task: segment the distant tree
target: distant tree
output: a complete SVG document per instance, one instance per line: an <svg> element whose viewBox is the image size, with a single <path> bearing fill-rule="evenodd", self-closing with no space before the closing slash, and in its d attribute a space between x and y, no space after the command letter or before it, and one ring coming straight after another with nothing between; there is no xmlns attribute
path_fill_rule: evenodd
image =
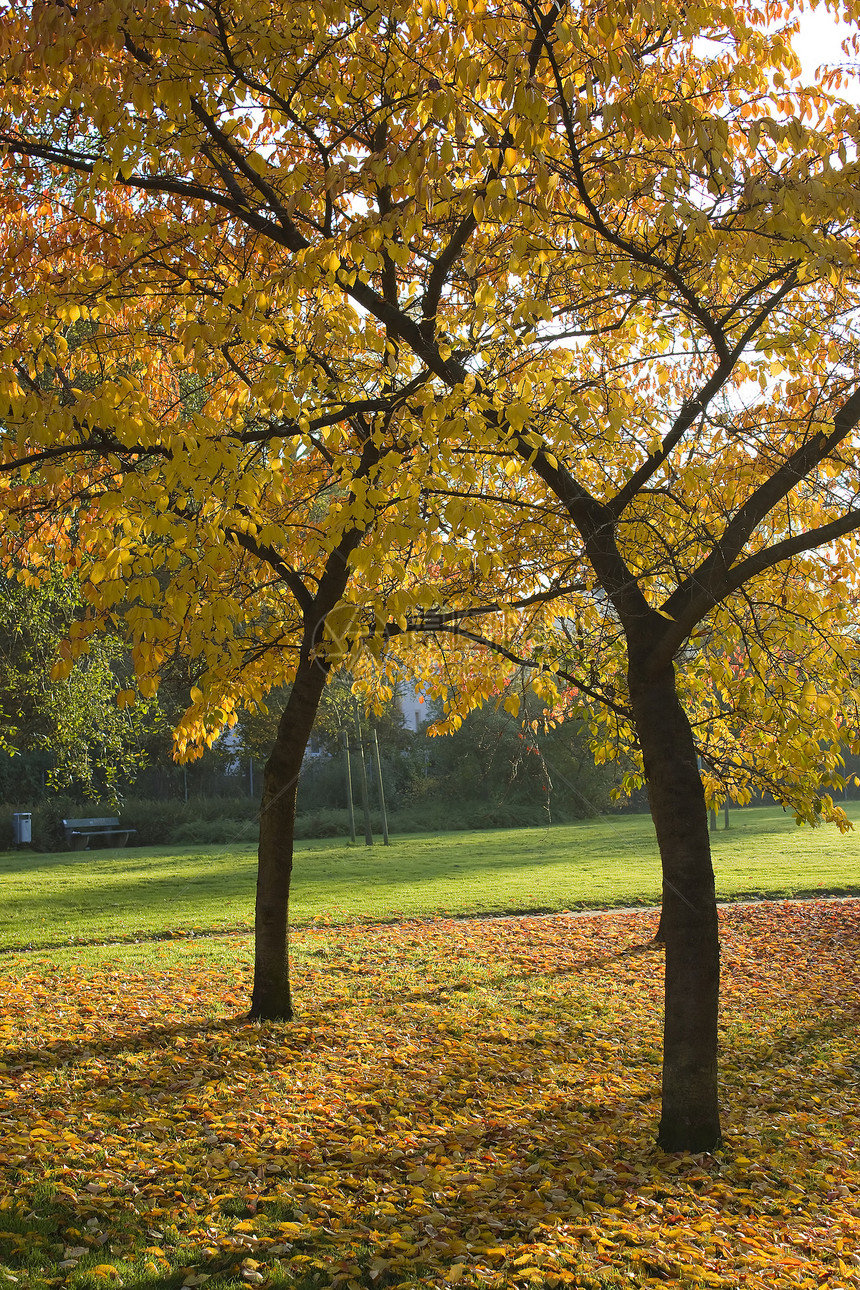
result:
<svg viewBox="0 0 860 1290"><path fill-rule="evenodd" d="M611 794L621 774L613 767L596 767L590 747L587 727L575 719L546 725L546 711L534 695L526 695L521 712L516 716L500 706L487 704L465 716L459 728L446 734L432 735L435 724L444 729L444 715L439 704L429 704L428 721L415 738L422 748L426 787L422 796L431 795L440 802L482 802L487 804L529 806L537 819L541 810L545 820L591 817L615 809Z"/></svg>
<svg viewBox="0 0 860 1290"><path fill-rule="evenodd" d="M121 637L100 633L87 654L76 660L62 680L56 676L58 660L69 657L69 629L84 618L86 607L74 578L56 573L34 583L7 579L0 597L0 747L11 759L3 769L7 795L18 801L16 766L35 753L51 790L71 790L84 797L114 802L147 762L146 742L167 725L154 698L120 708L116 704L117 688L130 684L133 671Z"/></svg>

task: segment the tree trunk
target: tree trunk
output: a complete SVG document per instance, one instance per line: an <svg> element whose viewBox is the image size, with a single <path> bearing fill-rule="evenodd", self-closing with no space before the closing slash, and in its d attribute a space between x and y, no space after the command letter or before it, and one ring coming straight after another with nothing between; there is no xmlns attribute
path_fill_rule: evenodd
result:
<svg viewBox="0 0 860 1290"><path fill-rule="evenodd" d="M711 862L707 812L690 725L679 701L672 666L655 677L631 658L629 681L634 716L643 756L651 809L662 861L663 903L659 933L666 945L664 1041L662 1114L657 1143L667 1151L712 1152L721 1141L717 1079L717 1029L719 994L719 941L714 876Z"/></svg>
<svg viewBox="0 0 860 1290"><path fill-rule="evenodd" d="M300 657L287 704L280 719L274 747L264 769L260 817L255 923L255 965L250 1018L291 1020L288 932L297 789L303 758L319 708L333 658L330 649L320 649L327 616L343 596L349 577L349 558L362 539L364 530L354 528L347 530L329 556L312 597L295 571L279 569L302 611L304 629ZM378 460L378 448L370 438L363 449L361 475Z"/></svg>
<svg viewBox="0 0 860 1290"><path fill-rule="evenodd" d="M265 1019L292 1019L289 975L288 936L289 897L292 866L297 787L303 758L327 679L325 665L311 659L305 649L286 707L280 719L274 748L265 766L261 804L255 922L255 970L250 1017Z"/></svg>

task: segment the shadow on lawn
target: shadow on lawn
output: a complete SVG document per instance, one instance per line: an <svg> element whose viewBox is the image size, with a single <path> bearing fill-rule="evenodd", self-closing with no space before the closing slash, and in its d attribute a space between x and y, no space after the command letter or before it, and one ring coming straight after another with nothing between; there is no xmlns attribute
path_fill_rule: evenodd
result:
<svg viewBox="0 0 860 1290"><path fill-rule="evenodd" d="M298 1175L306 1180L318 1177L323 1169L342 1172L349 1213L336 1237L325 1198L319 1208L293 1208L295 1179L238 1177L225 1184L213 1185L204 1197L194 1185L177 1186L174 1178L153 1179L143 1187L115 1183L100 1195L79 1177L79 1193L40 1184L25 1200L31 1211L17 1218L4 1213L5 1232L0 1233L0 1262L29 1273L33 1288L58 1284L57 1269L70 1287L121 1284L128 1290L177 1290L184 1285L249 1285L249 1260L265 1269L267 1285L309 1290L338 1276L363 1290L376 1290L403 1282L403 1268L381 1269L372 1262L378 1251L372 1210L390 1195L390 1182L414 1166L388 1141L393 1125L380 1126L380 1141L371 1165L356 1166L345 1153L311 1161ZM411 1223L426 1243L429 1235L437 1238L425 1262L419 1254L410 1269L410 1283L421 1284L428 1273L434 1281L455 1258L445 1245L459 1246L476 1224L488 1219L512 1261L527 1241L552 1242L554 1228L565 1219L547 1211L539 1238L529 1192L518 1192L531 1128L528 1120L513 1126L496 1117L475 1121L472 1150L495 1155L494 1190L486 1195L481 1213L466 1194L440 1198L432 1193L418 1206L405 1200L397 1222ZM433 1145L450 1149L451 1142L462 1143L456 1113L471 1103L475 1086L465 1087L442 1119L429 1114L422 1131L432 1136L413 1154L418 1162ZM635 1100L623 1106L581 1107L589 1138L605 1148L620 1115L641 1116L643 1108ZM547 1159L563 1159L577 1143L562 1131L542 1139ZM388 1072L383 1082L401 1079L405 1098L422 1091L416 1074ZM590 1276L588 1258L574 1282L582 1290L597 1290L606 1283ZM147 1272L143 1267L155 1244L170 1264ZM279 1257L308 1259L307 1271L279 1265ZM240 1230L250 1224L270 1242L258 1245ZM284 1218L301 1231L287 1239L276 1233ZM662 1173L660 1160L655 1157L645 1185ZM220 1226L220 1240L205 1239L200 1229L212 1230ZM78 1260L72 1268L61 1266L71 1248ZM195 1125L190 1125L186 1146L194 1147ZM533 1106L533 1126L540 1124L541 1107ZM448 1161L447 1171L453 1178L460 1168Z"/></svg>
<svg viewBox="0 0 860 1290"><path fill-rule="evenodd" d="M170 1048L178 1040L206 1040L224 1036L278 1033L279 1045L270 1052L264 1043L257 1051L268 1056L273 1070L289 1051L300 1053L315 1047L315 1018L342 1014L341 1000L315 1000L312 1010L297 1013L293 1022L262 1022L250 1019L245 1012L225 1017L202 1017L196 1021L154 1024L107 1035L87 1034L77 1040L57 1039L37 1048L5 1049L2 1061L13 1076L82 1061L103 1060L125 1053L133 1055ZM744 1044L744 1059L753 1066L766 1054L788 1057L812 1042L840 1033L849 1017L860 1018L860 1001L844 1001L835 1011L833 997L825 992L804 1002L817 1009L815 1021L806 1026L800 1025L754 1044ZM505 981L526 981L543 978L574 977L581 972L600 969L663 952L663 944L653 940L631 945L613 953L586 958L561 966L538 965L504 973ZM401 994L395 987L392 997L379 998L376 1002L408 1008L416 1003L444 1001L449 995L469 993L474 987L469 983L443 981ZM378 975L376 968L363 973L344 971L344 975Z"/></svg>
<svg viewBox="0 0 860 1290"><path fill-rule="evenodd" d="M309 1016L341 1012L340 1001L315 1001L313 1012L306 1017L299 1013L292 1022L263 1023L251 1019L244 1013L224 1018L204 1018L195 1022L158 1024L104 1036L89 1034L77 1040L55 1040L36 1048L7 1049L3 1054L4 1063L13 1074L65 1065L80 1060L104 1060L121 1053L138 1054L147 1050L169 1048L178 1039L210 1038L225 1034L249 1033L269 1026L278 1027L283 1036L285 1048L302 1052L313 1045L312 1031L300 1037ZM531 969L506 972L504 979L525 981L543 977L575 976L581 971L605 967L664 950L661 943L652 940L630 946L611 954L596 956L559 967L536 966ZM404 1007L423 1001L437 1001L453 994L470 992L473 987L468 983L448 983L443 980L434 986L400 995L395 992L395 1001ZM377 975L377 969L367 969L363 972L344 968L343 974L350 978L360 975Z"/></svg>
<svg viewBox="0 0 860 1290"><path fill-rule="evenodd" d="M0 1265L15 1269L17 1276L7 1277L12 1282L24 1275L33 1287L55 1286L62 1281L71 1286L120 1285L126 1290L177 1290L184 1285L200 1286L204 1283L249 1285L246 1262L256 1250L240 1242L216 1254L204 1250L200 1242L184 1240L175 1228L164 1246L164 1225L152 1210L140 1212L131 1200L115 1197L89 1204L84 1192L77 1203L46 1187L33 1200L33 1207L26 1216L3 1214L4 1231L0 1231ZM293 1290L304 1290L304 1286L319 1285L318 1272L306 1277L285 1274L283 1280ZM251 1218L257 1213L242 1197L236 1197L233 1206L237 1219ZM390 1280L377 1277L361 1283L369 1287L387 1286ZM163 1255L153 1257L153 1245L165 1251ZM280 1284L277 1276L266 1283Z"/></svg>
<svg viewBox="0 0 860 1290"><path fill-rule="evenodd" d="M526 969L505 972L505 981L526 981L538 979L575 976L585 970L607 968L627 961L663 951L664 944L653 940L629 946L617 952L578 960L574 963L558 966L541 965ZM421 990L410 990L405 1002L442 1000L454 994L467 992L474 988L468 983L449 983L442 981L437 986Z"/></svg>
<svg viewBox="0 0 860 1290"><path fill-rule="evenodd" d="M402 1272L372 1269L373 1248L369 1244L340 1259L320 1229L319 1239L275 1245L268 1259L260 1248L239 1243L216 1254L195 1242L180 1241L165 1245L156 1271L151 1249L163 1236L152 1224L152 1213L140 1213L132 1207L111 1212L74 1205L54 1195L43 1194L37 1201L38 1209L20 1219L3 1216L9 1230L0 1232L0 1264L17 1271L6 1278L12 1283L25 1276L34 1290L63 1283L71 1287L122 1286L126 1290L178 1290L182 1287L228 1286L246 1289L254 1284L249 1263L264 1266L265 1275L258 1276L266 1285L293 1290L320 1290L321 1268L310 1265L304 1273L293 1267L279 1266L279 1256L302 1250L310 1261L317 1257L329 1276L341 1273L364 1290L381 1290L402 1281ZM238 1196L234 1205L236 1217L246 1220L259 1215ZM87 1236L79 1236L81 1223L87 1224ZM71 1249L77 1256L73 1261L63 1257ZM277 1216L281 1209L274 1201L271 1206ZM84 1247L78 1243L82 1239L91 1243Z"/></svg>
<svg viewBox="0 0 860 1290"><path fill-rule="evenodd" d="M108 1036L88 1035L78 1040L54 1040L38 1048L7 1049L3 1054L4 1063L11 1074L18 1075L70 1064L78 1061L105 1060L123 1053L135 1055L149 1051L167 1049L178 1040L215 1038L220 1035L232 1035L261 1028L262 1023L250 1020L246 1014L242 1013L232 1017L203 1019L196 1022L153 1025ZM289 1047L298 1050L309 1047L312 1039L303 1040L288 1028L291 1022L267 1023L267 1025L283 1027L285 1035L290 1036Z"/></svg>

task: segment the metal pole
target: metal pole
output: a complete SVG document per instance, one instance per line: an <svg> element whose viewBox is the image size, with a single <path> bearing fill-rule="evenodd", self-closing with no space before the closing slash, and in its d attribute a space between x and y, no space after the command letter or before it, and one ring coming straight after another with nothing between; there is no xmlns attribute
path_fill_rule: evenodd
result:
<svg viewBox="0 0 860 1290"><path fill-rule="evenodd" d="M384 846L390 845L382 772L377 733L374 728L371 733L375 767L381 814Z"/></svg>
<svg viewBox="0 0 860 1290"><path fill-rule="evenodd" d="M345 759L346 782L350 837L351 844L356 842L356 835L353 792L352 786L350 752L348 732L342 731L342 740Z"/></svg>
<svg viewBox="0 0 860 1290"><path fill-rule="evenodd" d="M364 745L359 726L359 738L358 749L360 765L360 777L359 784L364 817L365 841L367 846L373 846L374 842L369 808L368 789Z"/></svg>

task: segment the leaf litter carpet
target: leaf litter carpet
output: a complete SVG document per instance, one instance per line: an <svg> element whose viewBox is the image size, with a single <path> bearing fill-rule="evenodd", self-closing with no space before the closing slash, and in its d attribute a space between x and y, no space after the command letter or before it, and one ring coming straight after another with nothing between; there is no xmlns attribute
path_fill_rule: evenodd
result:
<svg viewBox="0 0 860 1290"><path fill-rule="evenodd" d="M723 945L722 1069L725 1145L715 1156L667 1156L653 1147L658 1112L662 954L647 944L657 922L653 912L310 928L293 937L296 1021L255 1025L244 1020L251 970L248 938L161 943L136 962L134 946L105 949L97 965L60 966L47 956L14 955L0 963L0 1289L50 1285L164 1287L238 1285L380 1287L657 1286L860 1287L860 901L769 903L721 910Z"/></svg>

